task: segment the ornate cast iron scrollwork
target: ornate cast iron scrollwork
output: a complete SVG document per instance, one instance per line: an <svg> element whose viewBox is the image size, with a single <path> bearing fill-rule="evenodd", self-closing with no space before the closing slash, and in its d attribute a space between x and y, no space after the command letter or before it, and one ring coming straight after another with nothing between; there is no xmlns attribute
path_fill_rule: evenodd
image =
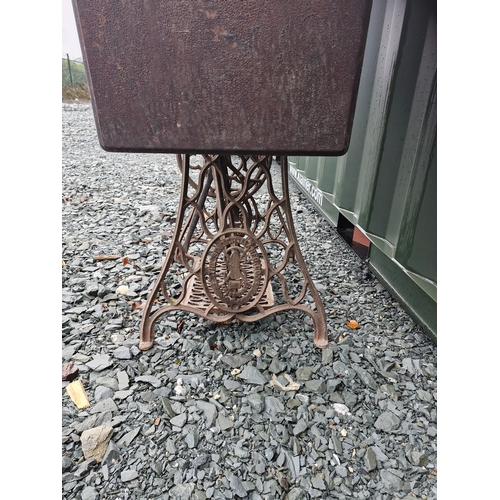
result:
<svg viewBox="0 0 500 500"><path fill-rule="evenodd" d="M174 310L181 310L197 314L209 320L220 322L235 318L241 321L254 322L281 311L296 310L308 314L313 320L315 345L326 348L328 341L324 307L304 263L295 233L288 194L288 164L286 156L281 158L281 193L275 193L271 172L272 156L203 155L203 164L191 162L190 155L178 155L178 161L182 174L182 185L177 222L167 256L148 298L142 317L139 347L143 350L151 348L154 341L154 326L159 317ZM183 276L180 292L176 286L169 288L167 278L176 266ZM302 280L297 280L297 274L302 275Z"/></svg>
<svg viewBox="0 0 500 500"><path fill-rule="evenodd" d="M204 289L209 299L216 304L220 310L230 313L240 313L251 309L258 303L265 291L267 280L267 270L265 250L261 243L251 235L239 229L230 229L215 237L207 247L202 258L202 271L201 275Z"/></svg>

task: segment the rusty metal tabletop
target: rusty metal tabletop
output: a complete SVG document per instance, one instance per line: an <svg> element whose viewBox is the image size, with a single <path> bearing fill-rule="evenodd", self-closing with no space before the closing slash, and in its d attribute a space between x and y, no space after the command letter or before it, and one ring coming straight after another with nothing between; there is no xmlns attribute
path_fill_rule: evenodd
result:
<svg viewBox="0 0 500 500"><path fill-rule="evenodd" d="M372 0L149 0L118 2L111 0L73 0L100 144L106 151L185 153L224 153L300 155L342 155L348 148L371 9Z"/></svg>

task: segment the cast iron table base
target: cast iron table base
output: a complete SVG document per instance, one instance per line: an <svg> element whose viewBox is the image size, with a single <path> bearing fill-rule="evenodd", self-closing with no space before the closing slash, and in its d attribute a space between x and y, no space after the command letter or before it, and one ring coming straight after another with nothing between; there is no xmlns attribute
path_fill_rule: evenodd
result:
<svg viewBox="0 0 500 500"><path fill-rule="evenodd" d="M205 154L193 158L203 158L202 163L191 162L191 155L177 155L182 175L182 182L177 220L170 247L160 272L148 297L143 313L140 329L140 350L149 350L154 344L154 325L162 315L178 310L196 314L217 323L234 319L244 322L255 322L274 314L292 310L303 312L312 317L315 346L323 348L328 345L325 310L304 262L295 233L288 192L288 157L281 157L281 193L274 190L271 172L272 156L240 156Z"/></svg>

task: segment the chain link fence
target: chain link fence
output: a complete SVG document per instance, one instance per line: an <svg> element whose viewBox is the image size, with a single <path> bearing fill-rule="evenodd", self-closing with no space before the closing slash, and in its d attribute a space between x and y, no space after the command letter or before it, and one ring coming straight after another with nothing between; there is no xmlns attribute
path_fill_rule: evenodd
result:
<svg viewBox="0 0 500 500"><path fill-rule="evenodd" d="M62 59L62 86L71 86L80 84L85 83L86 85L87 81L85 70L83 63L75 60L70 60L69 55L67 57Z"/></svg>
<svg viewBox="0 0 500 500"><path fill-rule="evenodd" d="M83 62L70 59L69 54L67 57L62 59L62 96L64 100L71 99L89 99L87 80L85 69Z"/></svg>

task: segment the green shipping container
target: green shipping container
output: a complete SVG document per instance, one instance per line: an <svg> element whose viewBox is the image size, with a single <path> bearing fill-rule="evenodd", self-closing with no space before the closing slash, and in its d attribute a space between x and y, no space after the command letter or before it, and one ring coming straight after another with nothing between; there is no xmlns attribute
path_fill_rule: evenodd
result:
<svg viewBox="0 0 500 500"><path fill-rule="evenodd" d="M340 157L290 157L290 177L324 216L338 228L350 225L365 236L370 242L367 264L392 294L433 339L437 340L437 147L436 89L437 83L436 0L374 0L349 152Z"/></svg>

